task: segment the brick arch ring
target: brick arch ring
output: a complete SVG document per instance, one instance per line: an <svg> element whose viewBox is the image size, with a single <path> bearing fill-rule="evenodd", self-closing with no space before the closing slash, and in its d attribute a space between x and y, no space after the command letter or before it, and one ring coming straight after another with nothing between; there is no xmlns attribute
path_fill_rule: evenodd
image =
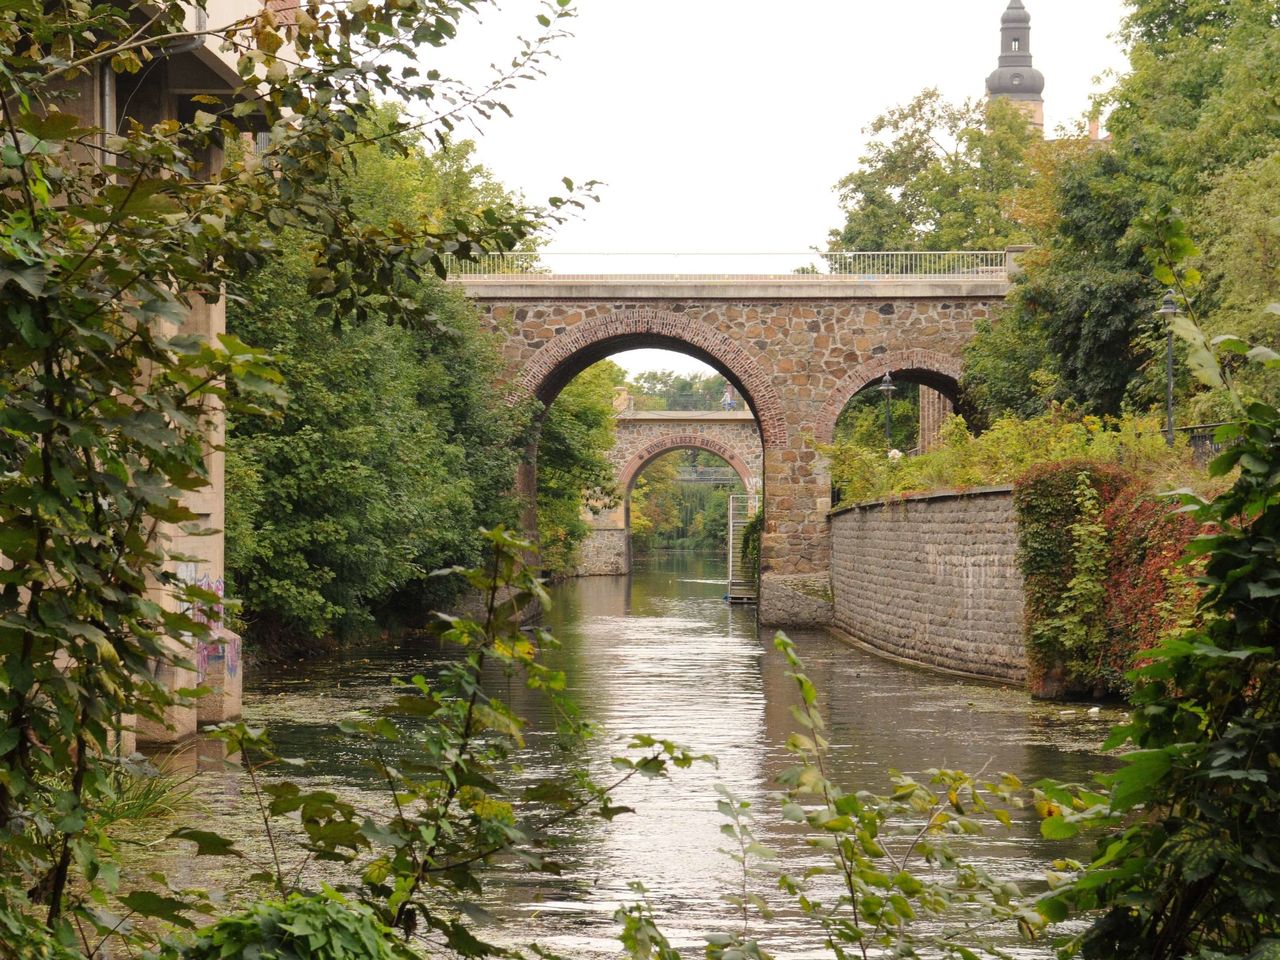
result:
<svg viewBox="0 0 1280 960"><path fill-rule="evenodd" d="M649 443L624 465L618 476L618 489L625 497L629 497L635 481L641 472L658 457L673 450L687 449L708 451L718 456L730 465L738 475L748 492L758 493L762 478L756 476L746 462L730 447L709 437L694 435L667 435Z"/></svg>
<svg viewBox="0 0 1280 960"><path fill-rule="evenodd" d="M962 371L962 362L960 358L925 349L911 350L885 353L857 367L841 381L828 397L820 412L816 426L815 439L820 443L831 443L836 422L845 407L854 396L874 381L882 379L885 374L913 374L912 380L934 389L955 400Z"/></svg>
<svg viewBox="0 0 1280 960"><path fill-rule="evenodd" d="M518 373L508 400L514 403L533 397L548 404L570 380L589 365L621 350L645 347L672 349L704 360L724 374L743 395L756 416L765 448L785 447L789 436L782 403L770 376L740 344L714 327L678 314L647 308L618 311L607 316L583 321L546 341Z"/></svg>

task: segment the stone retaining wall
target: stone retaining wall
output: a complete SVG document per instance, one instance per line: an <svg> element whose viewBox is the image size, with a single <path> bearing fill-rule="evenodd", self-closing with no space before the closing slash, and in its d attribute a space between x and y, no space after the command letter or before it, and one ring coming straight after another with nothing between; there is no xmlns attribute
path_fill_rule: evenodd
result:
<svg viewBox="0 0 1280 960"><path fill-rule="evenodd" d="M832 580L835 628L876 650L908 661L998 681L1025 683L1026 655L1023 637L1024 590L1017 563L1018 535L1011 488L989 488L964 492L949 492L856 506L832 514Z"/></svg>

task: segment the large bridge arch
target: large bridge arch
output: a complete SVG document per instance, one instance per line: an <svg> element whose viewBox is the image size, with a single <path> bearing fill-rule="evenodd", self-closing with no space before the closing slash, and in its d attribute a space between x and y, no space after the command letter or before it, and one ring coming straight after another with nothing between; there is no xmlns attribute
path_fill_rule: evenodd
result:
<svg viewBox="0 0 1280 960"><path fill-rule="evenodd" d="M538 349L519 372L510 396L513 402L532 397L548 405L575 376L593 364L616 353L637 348L669 349L690 355L712 366L732 383L755 413L766 447L782 447L788 442L788 432L784 406L772 379L752 355L734 339L706 324L692 323L688 317L669 311L650 308L623 309L560 329Z"/></svg>

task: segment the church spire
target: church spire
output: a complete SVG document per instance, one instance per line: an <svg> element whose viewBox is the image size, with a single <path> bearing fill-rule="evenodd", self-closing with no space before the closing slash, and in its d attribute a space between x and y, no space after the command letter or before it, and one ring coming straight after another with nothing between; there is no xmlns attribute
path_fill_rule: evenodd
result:
<svg viewBox="0 0 1280 960"><path fill-rule="evenodd" d="M1030 17L1021 0L1011 0L1001 20L1001 49L998 68L986 79L987 92L990 97L1003 97L1013 102L1025 113L1032 124L1042 130L1044 125L1043 91L1045 82L1042 74L1032 66Z"/></svg>

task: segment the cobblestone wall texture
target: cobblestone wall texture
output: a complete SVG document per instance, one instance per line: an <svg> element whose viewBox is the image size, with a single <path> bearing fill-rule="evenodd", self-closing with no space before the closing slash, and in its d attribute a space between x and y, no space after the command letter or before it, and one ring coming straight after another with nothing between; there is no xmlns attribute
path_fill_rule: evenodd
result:
<svg viewBox="0 0 1280 960"><path fill-rule="evenodd" d="M613 527L609 528L593 527L590 533L579 546L575 576L614 576L627 574L630 570L630 559L628 545L628 533L625 528Z"/></svg>
<svg viewBox="0 0 1280 960"><path fill-rule="evenodd" d="M1023 683L1026 678L1026 655L1023 637L1024 586L1017 564L1017 529L1011 493L1007 489L917 498L852 508L832 518L834 623L838 629L858 641L905 660L1000 681Z"/></svg>

